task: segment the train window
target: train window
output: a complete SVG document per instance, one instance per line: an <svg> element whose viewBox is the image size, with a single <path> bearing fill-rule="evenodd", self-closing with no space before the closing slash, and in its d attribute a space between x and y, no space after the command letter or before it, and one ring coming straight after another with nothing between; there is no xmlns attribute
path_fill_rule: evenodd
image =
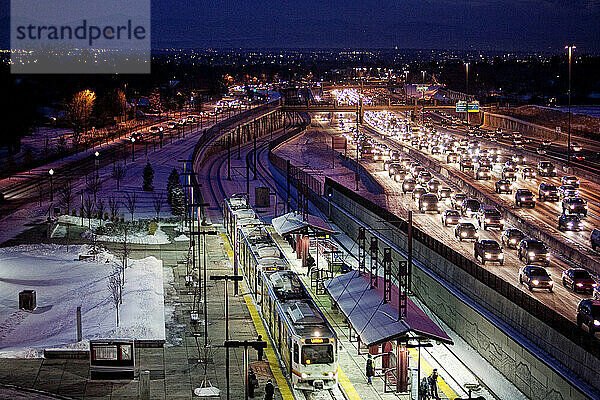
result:
<svg viewBox="0 0 600 400"><path fill-rule="evenodd" d="M330 345L306 345L302 346L302 364L328 364L333 363L333 345L329 344Z"/></svg>
<svg viewBox="0 0 600 400"><path fill-rule="evenodd" d="M293 357L294 363L298 363L299 361L299 345L296 343L294 343L294 353Z"/></svg>

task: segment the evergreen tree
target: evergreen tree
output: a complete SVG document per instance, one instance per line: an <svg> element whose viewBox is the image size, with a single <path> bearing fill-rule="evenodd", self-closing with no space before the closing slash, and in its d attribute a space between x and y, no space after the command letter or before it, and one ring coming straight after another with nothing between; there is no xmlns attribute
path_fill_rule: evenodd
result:
<svg viewBox="0 0 600 400"><path fill-rule="evenodd" d="M180 178L179 174L176 169L177 168L173 168L168 178L167 187L167 203L168 203L170 207L172 203L173 193L174 188L180 186Z"/></svg>
<svg viewBox="0 0 600 400"><path fill-rule="evenodd" d="M153 185L154 171L149 162L148 161L143 171L143 190L146 191L153 191Z"/></svg>

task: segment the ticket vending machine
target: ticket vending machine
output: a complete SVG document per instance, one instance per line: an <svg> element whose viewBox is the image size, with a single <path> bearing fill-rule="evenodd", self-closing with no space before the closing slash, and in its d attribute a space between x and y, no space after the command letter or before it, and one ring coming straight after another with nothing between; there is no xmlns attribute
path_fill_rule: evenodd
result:
<svg viewBox="0 0 600 400"><path fill-rule="evenodd" d="M135 374L135 349L134 340L123 339L111 340L90 340L90 379L133 379Z"/></svg>

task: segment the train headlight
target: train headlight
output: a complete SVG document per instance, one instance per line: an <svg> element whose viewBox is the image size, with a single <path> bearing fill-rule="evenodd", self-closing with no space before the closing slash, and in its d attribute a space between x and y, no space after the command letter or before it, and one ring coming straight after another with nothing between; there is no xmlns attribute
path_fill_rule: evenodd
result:
<svg viewBox="0 0 600 400"><path fill-rule="evenodd" d="M302 374L300 375L302 379L305 379L309 376L307 374L303 372L304 373L300 373ZM307 361L308 363L308 360Z"/></svg>
<svg viewBox="0 0 600 400"><path fill-rule="evenodd" d="M333 372L329 371L331 372L327 372L324 374L328 377L330 377L330 378L335 376L335 372Z"/></svg>

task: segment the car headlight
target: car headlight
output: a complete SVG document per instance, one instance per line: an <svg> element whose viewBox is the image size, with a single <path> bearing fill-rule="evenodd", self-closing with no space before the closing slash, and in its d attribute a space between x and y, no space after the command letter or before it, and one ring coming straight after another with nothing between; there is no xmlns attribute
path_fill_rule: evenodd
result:
<svg viewBox="0 0 600 400"><path fill-rule="evenodd" d="M570 209L574 209L576 207L574 205L570 205Z"/></svg>
<svg viewBox="0 0 600 400"><path fill-rule="evenodd" d="M584 285L581 283L577 283L576 285L577 287L581 287Z"/></svg>
<svg viewBox="0 0 600 400"><path fill-rule="evenodd" d="M536 252L531 251L533 252L530 252L528 253L529 257L533 258L533 256L534 258L536 254L534 253Z"/></svg>
<svg viewBox="0 0 600 400"><path fill-rule="evenodd" d="M485 253L484 254L485 258L489 259L491 258L491 254L487 252Z"/></svg>
<svg viewBox="0 0 600 400"><path fill-rule="evenodd" d="M547 191L543 193L546 195L549 195L549 192Z"/></svg>
<svg viewBox="0 0 600 400"><path fill-rule="evenodd" d="M538 280L532 280L532 282L531 283L536 286L540 283L539 282Z"/></svg>
<svg viewBox="0 0 600 400"><path fill-rule="evenodd" d="M485 219L486 224L487 223L490 223L491 221L491 219L487 218L489 219Z"/></svg>
<svg viewBox="0 0 600 400"><path fill-rule="evenodd" d="M479 237L479 233L477 232L475 232L474 235L475 237Z"/></svg>
<svg viewBox="0 0 600 400"><path fill-rule="evenodd" d="M503 253L499 253L498 256L499 259L503 259L504 257Z"/></svg>
<svg viewBox="0 0 600 400"><path fill-rule="evenodd" d="M463 231L463 232L460 233L461 237L466 237L467 235L467 233Z"/></svg>
<svg viewBox="0 0 600 400"><path fill-rule="evenodd" d="M506 188L505 185L502 185L501 188L503 190L507 189Z"/></svg>
<svg viewBox="0 0 600 400"><path fill-rule="evenodd" d="M510 239L510 243L512 244L516 244L516 239Z"/></svg>
<svg viewBox="0 0 600 400"><path fill-rule="evenodd" d="M551 258L551 254L549 253L547 253L545 257L546 257L547 261L548 260Z"/></svg>
<svg viewBox="0 0 600 400"><path fill-rule="evenodd" d="M425 203L424 201L423 206L427 206L430 204L426 202Z"/></svg>
<svg viewBox="0 0 600 400"><path fill-rule="evenodd" d="M573 226L573 223L571 222L570 222L566 225L570 228L574 227Z"/></svg>
<svg viewBox="0 0 600 400"><path fill-rule="evenodd" d="M524 198L526 197L521 197L520 200L521 201L527 200Z"/></svg>
<svg viewBox="0 0 600 400"><path fill-rule="evenodd" d="M499 224L505 224L505 220L503 219L502 218L499 222L501 223Z"/></svg>
<svg viewBox="0 0 600 400"><path fill-rule="evenodd" d="M600 326L600 321L598 320L594 320L594 325L596 326Z"/></svg>
<svg viewBox="0 0 600 400"><path fill-rule="evenodd" d="M593 287L597 287L598 284L597 283L593 283L592 286Z"/></svg>
<svg viewBox="0 0 600 400"><path fill-rule="evenodd" d="M544 169L544 172L548 172L548 169Z"/></svg>

